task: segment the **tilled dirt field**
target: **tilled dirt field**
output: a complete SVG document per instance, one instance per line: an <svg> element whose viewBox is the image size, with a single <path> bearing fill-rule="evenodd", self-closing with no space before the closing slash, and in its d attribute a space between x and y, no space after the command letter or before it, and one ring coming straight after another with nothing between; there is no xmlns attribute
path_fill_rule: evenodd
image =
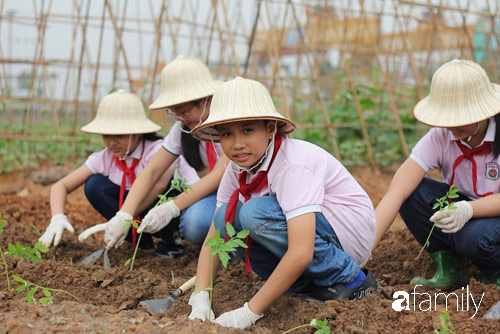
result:
<svg viewBox="0 0 500 334"><path fill-rule="evenodd" d="M23 260L7 260L8 271L38 285L65 290L78 297L78 301L64 294L56 295L52 305L27 305L22 292L8 292L5 274L0 279L0 333L178 333L280 333L300 325L309 323L313 318L326 319L333 333L429 333L441 328L439 311L446 307L446 296L453 292L457 297L448 298L447 309L456 333L500 333L500 321L481 318L500 298L500 289L480 283L480 273L472 263L467 264L470 280L468 288L451 291L426 290L432 300L430 305L423 296L424 290L409 284L412 277L433 273L435 268L427 253L415 260L420 248L400 221L396 222L374 253L367 266L373 273L379 284L378 291L358 301L330 301L325 305L315 302L306 302L289 295L283 296L268 309L264 317L246 331L224 328L214 324L187 320L191 308L187 303L189 294L179 298L164 316L151 316L137 304L142 300L167 297L180 285L195 274L198 248L186 243L186 254L175 260L155 256L154 251L139 251L133 271L129 271L123 264L133 253L131 245L125 245L117 251L110 252L111 270L105 271L101 262L91 266L80 265L79 261L94 251L103 247L102 236L91 237L83 243L77 241L77 235L86 228L104 220L86 201L81 188L69 196L66 212L76 231L75 235L65 234L60 245L49 250L42 263L33 264ZM32 182L39 180L26 173L0 175L0 211L8 224L0 237L0 245L5 252L8 243L20 242L24 246L33 245L38 238L37 233L43 232L50 219L49 198L50 185L43 186ZM256 293L255 287L264 284L257 276L245 274L244 265L241 261L219 272L214 290L214 311L216 315L239 307ZM350 170L377 205L390 181L391 174L373 173L368 167ZM392 309L393 295L397 291L407 291L410 295L409 309L398 313ZM309 326L293 333L314 333ZM472 303L471 295L476 304L482 299L477 312ZM444 294L435 299L435 294L440 292ZM419 298L410 293L420 292Z"/></svg>

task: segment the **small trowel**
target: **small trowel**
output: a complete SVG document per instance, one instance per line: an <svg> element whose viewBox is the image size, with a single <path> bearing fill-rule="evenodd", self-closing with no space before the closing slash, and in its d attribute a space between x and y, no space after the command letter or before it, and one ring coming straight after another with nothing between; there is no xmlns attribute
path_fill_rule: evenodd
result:
<svg viewBox="0 0 500 334"><path fill-rule="evenodd" d="M112 269L111 267L108 255L108 250L99 249L80 261L81 264L88 265L94 265L103 255L103 265L106 270ZM106 223L101 223L103 224L98 224L91 227L87 229L79 235L78 239L82 242L91 235L100 232L104 232L106 227Z"/></svg>
<svg viewBox="0 0 500 334"><path fill-rule="evenodd" d="M170 297L162 299L154 299L141 301L139 304L140 305L147 310L146 311L153 315L160 316L164 314L171 306L176 299L190 289L195 285L196 275L180 286L177 290L174 291Z"/></svg>
<svg viewBox="0 0 500 334"><path fill-rule="evenodd" d="M483 318L492 319L500 319L500 301L499 301L489 309L487 313L483 316Z"/></svg>

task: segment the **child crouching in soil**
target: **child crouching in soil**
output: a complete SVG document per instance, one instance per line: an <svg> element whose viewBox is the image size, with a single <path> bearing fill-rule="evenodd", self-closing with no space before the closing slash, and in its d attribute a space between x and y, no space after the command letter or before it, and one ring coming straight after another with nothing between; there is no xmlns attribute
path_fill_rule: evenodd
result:
<svg viewBox="0 0 500 334"><path fill-rule="evenodd" d="M156 133L161 127L149 120L146 115L141 101L136 95L120 91L105 96L101 101L95 119L83 127L82 131L89 133L101 134L106 148L90 155L84 164L52 186L50 196L50 204L52 216L51 221L45 232L40 238L41 243L47 247L53 244L57 246L65 229L73 233L74 229L64 214L64 208L67 195L85 183L85 195L93 207L103 216L107 219L111 219L120 208L135 178L142 170L155 153L160 149L163 141ZM156 183L146 199L140 204L139 217L143 217L158 199L157 195L163 193L166 189L173 170L166 172ZM174 240L175 224L171 225L170 230L165 229L155 234L169 244L169 254L173 257L182 254L183 250ZM154 244L151 234L144 234L139 247L144 248L153 248ZM127 241L133 241L135 234L130 229L127 237ZM106 224L101 224L103 232Z"/></svg>
<svg viewBox="0 0 500 334"><path fill-rule="evenodd" d="M220 315L215 321L221 325L243 329L251 325L264 316L263 312L278 298L286 292L307 293L312 297L321 300L336 299L357 299L377 289L376 281L368 271L360 269L358 263L364 262L369 256L375 235L375 217L373 207L369 197L344 167L331 155L319 147L304 141L289 139L285 135L295 130L295 125L276 111L269 93L261 83L243 78L237 78L222 85L214 94L209 117L199 126L193 130L193 136L201 140L220 142L224 152L230 160L218 190L217 199L217 209L207 239L216 236L216 228L224 237L226 221L232 223L236 231L249 230L248 249L238 248L237 255L246 261L247 273L252 270L267 281L251 300L240 308ZM193 307L189 319L213 319L213 313L209 306L209 295L206 290L210 283L210 247L203 246L199 258L196 277L196 288L203 291L191 295L189 304Z"/></svg>
<svg viewBox="0 0 500 334"><path fill-rule="evenodd" d="M395 174L388 190L376 209L377 225L376 246L392 223L398 211L409 229L420 244L424 244L432 230L427 251L438 266L434 277L427 279L418 276L411 281L420 285L443 288L466 283L462 257L468 258L479 267L483 274L483 283L500 285L500 182L499 175L500 153L500 86L490 82L486 73L477 63L466 60L453 60L441 66L433 76L429 95L417 104L414 111L415 118L425 124L434 126L415 146L409 158L403 163ZM456 208L437 212L433 208L437 198L444 197L452 184L459 189L459 198L453 200ZM423 176L427 171L440 168L445 182L439 182Z"/></svg>

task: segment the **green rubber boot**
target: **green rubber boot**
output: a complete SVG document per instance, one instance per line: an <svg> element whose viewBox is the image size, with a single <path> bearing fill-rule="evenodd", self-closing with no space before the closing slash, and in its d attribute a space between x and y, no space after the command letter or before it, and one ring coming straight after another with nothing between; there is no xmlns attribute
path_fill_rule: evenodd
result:
<svg viewBox="0 0 500 334"><path fill-rule="evenodd" d="M496 279L487 279L487 278L483 276L482 280L483 284L489 285L490 284L496 284L496 285L500 290L500 275L498 275Z"/></svg>
<svg viewBox="0 0 500 334"><path fill-rule="evenodd" d="M435 288L446 288L456 284L462 285L466 283L465 272L461 257L457 254L451 251L446 250L435 252L430 254L431 258L437 263L437 269L435 275L430 279L426 279L422 277L416 277L410 282L424 286L429 286Z"/></svg>

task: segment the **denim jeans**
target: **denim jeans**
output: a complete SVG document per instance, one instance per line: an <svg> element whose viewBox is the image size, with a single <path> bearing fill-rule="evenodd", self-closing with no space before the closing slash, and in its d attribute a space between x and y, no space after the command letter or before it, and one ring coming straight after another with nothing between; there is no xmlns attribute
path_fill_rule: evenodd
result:
<svg viewBox="0 0 500 334"><path fill-rule="evenodd" d="M463 228L455 233L443 233L440 228L435 227L429 240L429 246L426 250L430 253L446 250L450 250L468 258L475 263L487 278L494 279L500 272L500 217L491 217L487 218L474 218L465 224ZM432 208L437 198L444 196L449 189L449 185L429 178L424 178L417 188L403 204L399 212L408 228L420 244L424 244L433 225L429 220L436 210ZM470 200L459 193L460 197L453 201Z"/></svg>
<svg viewBox="0 0 500 334"><path fill-rule="evenodd" d="M190 206L181 213L180 220L180 232L183 238L196 245L201 245L204 241L212 222L213 215L216 207L216 191L198 201Z"/></svg>
<svg viewBox="0 0 500 334"><path fill-rule="evenodd" d="M105 176L101 174L94 174L88 178L85 184L84 191L87 198L91 205L107 220L109 220L114 217L117 211L119 211L119 203L120 187L111 181ZM156 237L163 239L168 239L178 228L179 220L175 219L165 228L153 234ZM150 234L144 233L141 239L141 244L151 243L153 242ZM158 200L157 200L139 214L140 219L143 219L147 212L154 207ZM131 229L130 229L126 238L127 241L131 241ZM129 192L125 191L124 200Z"/></svg>
<svg viewBox="0 0 500 334"><path fill-rule="evenodd" d="M233 225L237 232L245 229L250 231L250 236L252 240L249 255L252 270L264 279L268 279L288 249L288 240L287 221L275 196L264 196L251 199L243 204L239 201ZM332 227L321 213L316 213L316 231L313 260L292 286L290 292L304 292L312 284L319 286L330 286L336 283L351 283L357 276L360 269L351 256L344 251ZM224 216L226 209L226 204L218 210L214 219L215 227L219 229L222 237L225 237L225 225ZM239 247L236 252L240 258L245 260L245 249Z"/></svg>

